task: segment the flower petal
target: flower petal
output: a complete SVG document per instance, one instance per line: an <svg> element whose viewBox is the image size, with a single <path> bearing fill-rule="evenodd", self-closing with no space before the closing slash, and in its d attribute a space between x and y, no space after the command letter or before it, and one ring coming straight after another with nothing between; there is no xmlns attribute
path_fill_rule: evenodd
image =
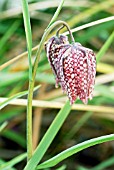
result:
<svg viewBox="0 0 114 170"><path fill-rule="evenodd" d="M69 46L69 47L65 52L62 58L61 59L61 63L63 63L62 76L62 83L64 83L64 86L67 94L69 98L71 104L73 104L75 101L77 97L77 86L76 71L75 71L77 67L77 57L75 52L74 54L74 51L73 46Z"/></svg>
<svg viewBox="0 0 114 170"><path fill-rule="evenodd" d="M62 48L63 44L68 44L69 42L68 43L68 38L65 36L61 35L59 38L55 36L50 39L49 40L45 45L45 47L47 54L48 60L54 73L56 80L56 87L58 87L59 79L60 79L59 74L57 74L59 57L58 58L59 54L58 56L59 52L59 50Z"/></svg>
<svg viewBox="0 0 114 170"><path fill-rule="evenodd" d="M70 45L66 36L60 36L59 38L57 37L52 37L48 42L46 45L47 56L53 71L55 75L56 81L56 85L57 87L59 83L60 84L63 91L64 92L66 92L72 105L75 101L78 96L79 97L85 105L86 104L88 103L88 99L92 99L93 95L93 91L95 82L96 68L96 62L95 55L92 50L84 47L79 43L71 44Z"/></svg>

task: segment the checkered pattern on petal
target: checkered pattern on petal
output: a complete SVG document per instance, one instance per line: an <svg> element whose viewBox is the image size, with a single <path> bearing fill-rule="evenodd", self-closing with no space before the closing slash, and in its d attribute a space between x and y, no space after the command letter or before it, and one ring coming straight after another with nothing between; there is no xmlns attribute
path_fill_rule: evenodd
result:
<svg viewBox="0 0 114 170"><path fill-rule="evenodd" d="M78 68L80 71L80 78L81 86L80 84L81 90L80 88L80 93L78 94L80 99L86 104L88 101L88 99L92 99L93 95L94 86L95 82L96 68L96 60L95 55L92 50L84 47L80 45L77 46L75 43L75 46L77 50L78 51L79 51L79 56L80 54L79 60L79 64L78 62L79 67ZM78 52L76 53L78 54Z"/></svg>
<svg viewBox="0 0 114 170"><path fill-rule="evenodd" d="M62 48L64 51L63 46L64 44L68 44L69 43L68 40L67 36L65 36L61 35L60 37L55 36L49 39L49 41L45 44L45 48L47 53L48 60L54 73L56 80L56 87L58 87L58 83L60 82L60 77L58 73L57 75L57 71L59 67L59 55L60 57L59 52Z"/></svg>
<svg viewBox="0 0 114 170"><path fill-rule="evenodd" d="M56 77L56 82L57 86L59 82L63 91L64 92L66 92L72 105L75 101L78 96L79 97L85 105L86 104L88 103L88 99L92 99L93 95L93 91L95 82L96 68L96 62L95 55L92 50L84 47L79 43L72 44L72 45L68 43L67 38L63 36L58 38L52 37L47 44L47 49L46 47L47 52L47 56L53 71Z"/></svg>

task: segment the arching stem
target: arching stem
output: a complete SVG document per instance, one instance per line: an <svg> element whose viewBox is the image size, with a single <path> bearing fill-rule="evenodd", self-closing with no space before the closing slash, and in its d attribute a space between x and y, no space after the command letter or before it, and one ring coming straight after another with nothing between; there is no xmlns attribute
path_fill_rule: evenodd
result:
<svg viewBox="0 0 114 170"><path fill-rule="evenodd" d="M72 33L69 26L65 21L62 26L57 30L56 35L57 36L59 37L59 34L60 30L64 28L65 27L66 27L68 31L71 38L72 43L75 43L75 41Z"/></svg>
<svg viewBox="0 0 114 170"><path fill-rule="evenodd" d="M64 28L64 25L63 25L57 30L56 34L57 38L58 36L59 38L60 30Z"/></svg>
<svg viewBox="0 0 114 170"><path fill-rule="evenodd" d="M52 29L58 25L65 25L66 27L66 24L68 29L68 25L65 22L61 21L57 21L55 22L47 29L45 31L40 42L39 47L37 51L35 61L33 66L32 79L29 83L28 101L27 104L27 120L30 120L28 121L27 122L27 140L29 141L29 145L27 146L28 160L30 159L32 155L31 153L31 149L29 149L29 147L32 148L32 141L31 137L32 131L32 106L33 92L35 80L37 69L40 57L41 52L44 45L44 41L45 42L48 35L51 31Z"/></svg>

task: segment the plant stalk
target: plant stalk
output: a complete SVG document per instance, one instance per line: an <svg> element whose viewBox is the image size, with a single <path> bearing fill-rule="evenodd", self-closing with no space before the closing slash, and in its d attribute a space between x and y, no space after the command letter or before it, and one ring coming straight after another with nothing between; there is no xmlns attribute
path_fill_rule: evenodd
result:
<svg viewBox="0 0 114 170"><path fill-rule="evenodd" d="M56 34L59 38L59 34L60 30L64 28L65 27L66 27L68 31L71 38L72 43L76 43L75 42L73 35L69 26L67 23L64 23L63 26L62 26L57 30Z"/></svg>
<svg viewBox="0 0 114 170"><path fill-rule="evenodd" d="M49 32L50 28L48 31L48 27L50 27L52 23L56 21L56 19L58 16L60 12L60 11L62 8L64 1L65 0L61 0L59 5L55 13L46 29L42 38L38 49L36 54L36 58L34 64L33 69L31 69L33 67L29 67L30 71L29 69L29 91L28 95L27 110L27 162L32 156L32 149L33 151L32 142L32 104L33 92L35 80L36 73L39 60L41 51L45 40L47 36L50 31ZM22 0L23 4L23 6L28 5L23 1L25 1L27 0ZM25 9L26 15L26 16L30 14L28 13L27 15L27 9L29 8ZM30 79L30 76L31 70L32 70L32 75ZM29 58L31 54L30 52L29 56ZM29 63L30 65L30 61L29 59Z"/></svg>
<svg viewBox="0 0 114 170"><path fill-rule="evenodd" d="M27 112L27 121L28 119L27 124L27 139L30 140L29 143L28 147L33 148L32 147L32 135L31 137L32 131L32 104L33 92L35 80L36 73L38 65L39 60L40 58L40 54L42 49L44 45L44 43L48 35L51 31L54 28L58 25L67 25L67 23L63 21L59 20L61 21L57 21L55 22L47 29L45 31L40 42L39 47L36 54L36 58L34 63L32 77L32 81L29 82L29 90L28 97ZM32 154L32 148L31 150L28 148L28 161L31 158Z"/></svg>

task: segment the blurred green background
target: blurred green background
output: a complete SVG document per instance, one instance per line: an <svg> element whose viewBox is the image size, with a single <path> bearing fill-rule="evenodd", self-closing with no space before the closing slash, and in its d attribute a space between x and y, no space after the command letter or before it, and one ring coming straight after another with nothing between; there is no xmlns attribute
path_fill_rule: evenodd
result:
<svg viewBox="0 0 114 170"><path fill-rule="evenodd" d="M89 101L88 106L84 106L81 101L77 100L74 111L73 109L59 132L44 157L42 161L46 160L67 148L85 140L103 135L114 133L114 32L114 20L108 22L84 29L73 33L75 40L85 46L94 50L96 54L101 56L100 60L97 64L97 71L96 82L93 101ZM4 99L9 97L28 88L28 62L27 53L23 53L27 50L26 45L26 40L22 14L21 0L0 0L0 102L4 101ZM60 88L55 89L55 81L44 50L43 49L41 56L39 66L37 70L36 82L35 85L41 84L40 89L34 93L34 100L37 101L33 103L33 146L35 150L38 143L48 128L61 106L61 103L66 101L67 98ZM11 104L0 110L0 125L4 125L4 122L8 125L0 131L0 164L8 161L25 152L26 152L26 102L27 95L21 100L14 100ZM62 20L67 22L71 28L75 28L84 24L114 15L114 0L65 0L65 2L58 18L58 20ZM67 159L52 169L85 170L114 170L114 142L107 142L82 151L79 153ZM31 19L32 33L33 47L38 45L44 31L51 19L60 1L56 0L29 0L29 8ZM16 164L13 169L21 170L25 166L26 160L24 160ZM40 106L39 100L46 101L48 102L42 106ZM34 61L36 49L36 47L32 55L32 61ZM51 36L56 32L52 31ZM109 37L112 36L108 44ZM105 47L103 45L107 43Z"/></svg>

